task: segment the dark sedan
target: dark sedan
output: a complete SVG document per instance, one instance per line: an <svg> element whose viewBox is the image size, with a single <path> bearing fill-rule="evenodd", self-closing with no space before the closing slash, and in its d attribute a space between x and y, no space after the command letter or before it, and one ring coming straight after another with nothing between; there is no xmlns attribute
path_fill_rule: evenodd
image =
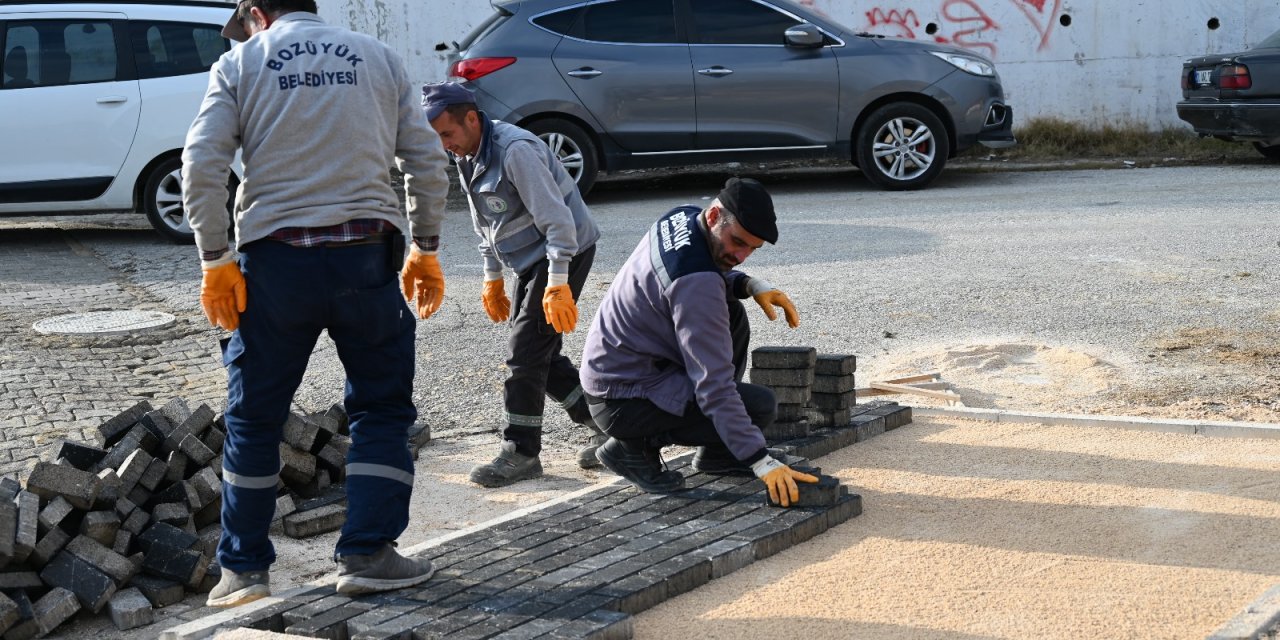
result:
<svg viewBox="0 0 1280 640"><path fill-rule="evenodd" d="M1251 141L1257 150L1269 159L1280 161L1280 30L1245 52L1211 55L1188 59L1184 64L1181 79L1183 100L1176 105L1179 118L1191 124L1197 133L1229 141Z"/></svg>

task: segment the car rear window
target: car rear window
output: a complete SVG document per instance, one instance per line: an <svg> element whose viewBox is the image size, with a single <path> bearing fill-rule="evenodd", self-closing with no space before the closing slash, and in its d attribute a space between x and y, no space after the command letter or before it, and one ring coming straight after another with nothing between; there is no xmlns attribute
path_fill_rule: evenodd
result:
<svg viewBox="0 0 1280 640"><path fill-rule="evenodd" d="M465 36L460 43L455 43L457 50L464 51L469 48L477 41L507 20L512 14L504 8L499 6L496 12L492 14Z"/></svg>
<svg viewBox="0 0 1280 640"><path fill-rule="evenodd" d="M702 44L754 44L785 45L784 31L800 22L798 20L771 7L749 0L691 0L693 16L693 27L692 42Z"/></svg>
<svg viewBox="0 0 1280 640"><path fill-rule="evenodd" d="M581 6L542 15L533 19L532 22L536 25L557 34L563 35L567 35L576 23L584 8Z"/></svg>
<svg viewBox="0 0 1280 640"><path fill-rule="evenodd" d="M206 24L171 22L135 21L131 23L131 39L139 78L167 77L207 72L220 56L230 48L230 41L221 36L219 27Z"/></svg>
<svg viewBox="0 0 1280 640"><path fill-rule="evenodd" d="M673 6L671 0L616 0L589 5L585 9L581 32L584 39L593 41L619 43L678 43Z"/></svg>
<svg viewBox="0 0 1280 640"><path fill-rule="evenodd" d="M10 89L53 86L113 81L121 77L113 23L93 20L34 20L7 22L4 39L3 88Z"/></svg>

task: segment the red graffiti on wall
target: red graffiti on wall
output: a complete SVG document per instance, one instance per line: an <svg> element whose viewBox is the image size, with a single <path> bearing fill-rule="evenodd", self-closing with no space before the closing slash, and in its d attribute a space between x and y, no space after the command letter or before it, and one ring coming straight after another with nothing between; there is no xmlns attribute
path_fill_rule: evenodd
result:
<svg viewBox="0 0 1280 640"><path fill-rule="evenodd" d="M1011 0L1023 13L1031 23L1041 38L1037 50L1042 51L1048 46L1053 27L1061 7L1062 0L1052 0L1051 6L1048 0Z"/></svg>
<svg viewBox="0 0 1280 640"><path fill-rule="evenodd" d="M892 37L901 37L911 39L916 39L914 29L920 27L920 22L913 9L902 12L896 9L886 11L881 8L876 8L865 13L870 27L885 26L897 29L900 33L887 33L883 34Z"/></svg>
<svg viewBox="0 0 1280 640"><path fill-rule="evenodd" d="M1000 29L999 25L973 0L944 0L941 9L944 20L957 27L951 34L949 39L944 36L935 36L935 40L941 43L951 43L971 50L980 49L985 50L987 56L994 59L999 51L993 43L979 41L974 36L980 37L983 31Z"/></svg>

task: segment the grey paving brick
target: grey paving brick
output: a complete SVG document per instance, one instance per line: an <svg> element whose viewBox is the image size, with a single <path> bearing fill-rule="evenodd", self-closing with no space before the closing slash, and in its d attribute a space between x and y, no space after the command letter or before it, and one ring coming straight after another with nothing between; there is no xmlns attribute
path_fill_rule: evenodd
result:
<svg viewBox="0 0 1280 640"><path fill-rule="evenodd" d="M494 640L531 640L542 637L546 634L566 624L566 620L546 619L534 618L493 636Z"/></svg>
<svg viewBox="0 0 1280 640"><path fill-rule="evenodd" d="M851 391L843 393L821 393L814 391L808 400L811 407L820 410L831 411L851 408L855 403L855 392Z"/></svg>
<svg viewBox="0 0 1280 640"><path fill-rule="evenodd" d="M20 606L4 593L0 593L0 634L2 634L20 619Z"/></svg>
<svg viewBox="0 0 1280 640"><path fill-rule="evenodd" d="M255 608L249 612L236 617L229 622L226 626L275 631L281 631L288 625L284 620L284 615L301 607L307 606L324 598L334 595L333 586L312 588L292 595L288 598L272 604Z"/></svg>
<svg viewBox="0 0 1280 640"><path fill-rule="evenodd" d="M346 515L346 506L341 504L332 504L322 507L306 511L296 512L284 518L284 528L286 535L295 538L304 538L340 529L345 521Z"/></svg>
<svg viewBox="0 0 1280 640"><path fill-rule="evenodd" d="M116 584L109 576L65 550L56 555L41 571L40 576L45 583L51 586L64 588L74 593L82 606L93 613L98 613L116 591Z"/></svg>
<svg viewBox="0 0 1280 640"><path fill-rule="evenodd" d="M110 577L117 586L123 585L137 573L133 564L127 558L87 536L81 535L74 538L66 545L65 551L74 555Z"/></svg>
<svg viewBox="0 0 1280 640"><path fill-rule="evenodd" d="M176 423L179 429L195 436L200 437L213 425L217 414L206 404L203 403L194 410L190 412L186 419Z"/></svg>
<svg viewBox="0 0 1280 640"><path fill-rule="evenodd" d="M71 536L63 528L55 527L46 532L37 543L28 560L34 567L44 567L57 553L61 551L70 540Z"/></svg>
<svg viewBox="0 0 1280 640"><path fill-rule="evenodd" d="M297 502L297 511L306 511L315 509L326 506L337 504L346 504L347 500L347 495L343 486L333 485L319 496Z"/></svg>
<svg viewBox="0 0 1280 640"><path fill-rule="evenodd" d="M122 524L122 529L126 530L135 536L139 536L149 524L151 520L150 514L141 509L135 509L125 520Z"/></svg>
<svg viewBox="0 0 1280 640"><path fill-rule="evenodd" d="M774 393L776 400L779 404L798 404L803 405L809 402L812 394L810 387L794 387L772 386L770 388Z"/></svg>
<svg viewBox="0 0 1280 640"><path fill-rule="evenodd" d="M218 496L206 504L198 511L193 514L193 526L200 528L220 521L221 505L221 497Z"/></svg>
<svg viewBox="0 0 1280 640"><path fill-rule="evenodd" d="M115 536L121 525L119 517L114 511L92 511L87 513L81 521L79 532L83 535L87 536L105 546L114 544Z"/></svg>
<svg viewBox="0 0 1280 640"><path fill-rule="evenodd" d="M180 529L169 524L156 522L150 525L138 536L137 540L143 551L149 553L154 545L170 547L177 549L197 549L202 547L198 536Z"/></svg>
<svg viewBox="0 0 1280 640"><path fill-rule="evenodd" d="M316 472L316 458L308 452L299 450L285 443L279 445L281 464L280 476L288 484L292 486L305 485L310 482Z"/></svg>
<svg viewBox="0 0 1280 640"><path fill-rule="evenodd" d="M815 371L818 375L831 376L839 376L852 374L856 372L856 356L851 354L818 354L815 363Z"/></svg>
<svg viewBox="0 0 1280 640"><path fill-rule="evenodd" d="M751 368L750 373L750 382L754 384L763 385L771 387L779 386L786 387L808 387L814 382L814 370L810 368L791 368L781 369Z"/></svg>
<svg viewBox="0 0 1280 640"><path fill-rule="evenodd" d="M9 565L14 559L18 521L18 506L11 501L0 501L0 570Z"/></svg>
<svg viewBox="0 0 1280 640"><path fill-rule="evenodd" d="M391 601L346 620L346 632L349 637L355 637L362 633L418 610L426 607L421 602L405 599L396 598ZM407 632L412 626L402 629Z"/></svg>
<svg viewBox="0 0 1280 640"><path fill-rule="evenodd" d="M157 504L152 511L152 518L158 522L168 524L180 528L184 527L190 520L191 515L190 511L184 503L177 503L172 502Z"/></svg>
<svg viewBox="0 0 1280 640"><path fill-rule="evenodd" d="M202 443L211 451L216 455L223 452L226 437L224 432L216 428L211 428L205 431L203 435L199 436Z"/></svg>
<svg viewBox="0 0 1280 640"><path fill-rule="evenodd" d="M862 510L861 505L861 497L857 494L851 493L841 497L836 505L826 510L828 528L833 527L861 514Z"/></svg>
<svg viewBox="0 0 1280 640"><path fill-rule="evenodd" d="M15 590L28 589L42 589L44 585L39 575L34 571L9 570L9 571L0 572L0 592L10 592Z"/></svg>
<svg viewBox="0 0 1280 640"><path fill-rule="evenodd" d="M886 432L885 423L885 418L882 416L864 413L864 414L853 416L851 422L856 435L856 441L861 442Z"/></svg>
<svg viewBox="0 0 1280 640"><path fill-rule="evenodd" d="M620 612L597 610L579 619L571 621L551 632L545 637L555 640L581 639L594 640L629 640L634 632L632 616Z"/></svg>
<svg viewBox="0 0 1280 640"><path fill-rule="evenodd" d="M58 496L62 496L74 507L87 510L91 509L100 486L100 479L92 473L80 470L70 466L58 465L42 461L36 464L27 479L26 489L46 500L52 500Z"/></svg>
<svg viewBox="0 0 1280 640"><path fill-rule="evenodd" d="M116 471L120 481L120 491L126 494L132 491L139 482L154 458L144 450L138 449L128 455Z"/></svg>
<svg viewBox="0 0 1280 640"><path fill-rule="evenodd" d="M17 510L15 528L15 535L12 556L14 562L21 563L27 560L38 541L39 496L27 491L21 491L17 498Z"/></svg>
<svg viewBox="0 0 1280 640"><path fill-rule="evenodd" d="M811 368L816 364L816 350L811 347L763 346L753 350L751 354L751 363L753 368L772 369L782 369Z"/></svg>
<svg viewBox="0 0 1280 640"><path fill-rule="evenodd" d="M784 524L772 520L754 526L740 533L732 535L729 539L736 539L745 540L751 543L754 556L757 560L771 556L794 545L792 534L790 528Z"/></svg>
<svg viewBox="0 0 1280 640"><path fill-rule="evenodd" d="M135 405L101 424L97 429L100 445L106 447L116 443L133 427L144 414L153 410L148 400L142 400Z"/></svg>
<svg viewBox="0 0 1280 640"><path fill-rule="evenodd" d="M112 508L122 496L122 483L115 470L108 468L99 470L96 474L100 482L100 488L93 505L93 510L104 510Z"/></svg>
<svg viewBox="0 0 1280 640"><path fill-rule="evenodd" d="M181 451L170 450L165 456L166 470L165 481L172 483L181 482L186 476L189 460Z"/></svg>
<svg viewBox="0 0 1280 640"><path fill-rule="evenodd" d="M325 412L325 415L335 421L338 427L338 433L345 436L349 436L349 419L344 407L341 403L336 403Z"/></svg>
<svg viewBox="0 0 1280 640"><path fill-rule="evenodd" d="M151 624L154 620L154 609L151 603L138 588L134 587L117 592L109 601L108 610L111 620L118 630L127 630Z"/></svg>
<svg viewBox="0 0 1280 640"><path fill-rule="evenodd" d="M18 608L18 618L4 633L4 640L28 640L36 637L42 633L34 616L34 606L25 591L15 591L7 594Z"/></svg>
<svg viewBox="0 0 1280 640"><path fill-rule="evenodd" d="M167 474L167 466L165 462L158 458L154 458L148 466L139 481L140 485L149 490L155 492Z"/></svg>
<svg viewBox="0 0 1280 640"><path fill-rule="evenodd" d="M185 399L178 397L174 397L163 405L158 411L172 424L176 425L180 424L190 417L192 413Z"/></svg>
<svg viewBox="0 0 1280 640"><path fill-rule="evenodd" d="M156 443L163 443L174 430L177 425L165 414L163 410L155 410L144 415L140 418L138 424L146 428L155 439Z"/></svg>
<svg viewBox="0 0 1280 640"><path fill-rule="evenodd" d="M418 640L456 640L456 635L460 631L492 616L488 613L465 609L461 609L424 623L413 629L413 639Z"/></svg>
<svg viewBox="0 0 1280 640"><path fill-rule="evenodd" d="M140 449L149 453L154 453L159 442L149 429L141 424L135 424L120 441L109 447L107 455L98 462L95 472L107 468L118 469L127 457L135 451Z"/></svg>
<svg viewBox="0 0 1280 640"><path fill-rule="evenodd" d="M277 497L276 504L273 516L273 522L281 519L297 511L297 507L294 498L291 494L286 493Z"/></svg>
<svg viewBox="0 0 1280 640"><path fill-rule="evenodd" d="M65 588L54 588L33 604L33 615L42 635L47 635L68 620L80 610L81 605L76 594Z"/></svg>
<svg viewBox="0 0 1280 640"><path fill-rule="evenodd" d="M850 375L834 376L819 375L815 377L812 386L813 393L839 394L852 392L856 387L855 375L849 374Z"/></svg>
<svg viewBox="0 0 1280 640"><path fill-rule="evenodd" d="M354 601L343 605L332 608L308 619L300 621L287 627L284 633L310 637L348 638L347 621L371 609L372 605Z"/></svg>
<svg viewBox="0 0 1280 640"><path fill-rule="evenodd" d="M124 528L117 531L116 537L111 548L116 553L125 556L129 554L133 538L133 534Z"/></svg>
<svg viewBox="0 0 1280 640"><path fill-rule="evenodd" d="M775 422L767 427L761 429L761 430L767 442L781 442L809 436L810 426L807 418L792 422Z"/></svg>
<svg viewBox="0 0 1280 640"><path fill-rule="evenodd" d="M850 424L851 415L849 409L831 410L827 411L815 409L809 409L805 414L811 425L815 427L842 427Z"/></svg>
<svg viewBox="0 0 1280 640"><path fill-rule="evenodd" d="M97 463L106 456L107 451L99 447L73 440L62 439L55 442L53 449L53 459L65 459L78 469L85 471L92 471Z"/></svg>
<svg viewBox="0 0 1280 640"><path fill-rule="evenodd" d="M302 452L309 453L314 445L320 428L313 422L299 415L290 412L283 426L283 441Z"/></svg>
<svg viewBox="0 0 1280 640"><path fill-rule="evenodd" d="M127 586L138 589L154 607L162 608L182 601L185 596L185 589L183 585L174 581L143 574L132 576Z"/></svg>
<svg viewBox="0 0 1280 640"><path fill-rule="evenodd" d="M343 606L353 601L351 597L340 595L330 591L330 593L303 605L282 613L283 628L287 628L320 615L327 611Z"/></svg>
<svg viewBox="0 0 1280 640"><path fill-rule="evenodd" d="M205 467L190 477L190 481L197 491L201 500L205 505L209 504L221 496L222 482L212 469Z"/></svg>
<svg viewBox="0 0 1280 640"><path fill-rule="evenodd" d="M11 501L15 499L18 494L22 489L22 485L15 479L8 477L0 478L0 501Z"/></svg>
<svg viewBox="0 0 1280 640"><path fill-rule="evenodd" d="M191 434L186 434L179 444L179 450L197 465L201 466L208 465L217 455L195 436Z"/></svg>
<svg viewBox="0 0 1280 640"><path fill-rule="evenodd" d="M791 507L828 507L834 505L840 496L840 483L837 478L830 476L819 476L818 483L796 482L799 493L798 500L791 503ZM779 503L773 502L772 497L768 497L769 505L776 507L782 507Z"/></svg>
<svg viewBox="0 0 1280 640"><path fill-rule="evenodd" d="M193 590L197 589L209 565L209 560L199 552L188 549L178 548L153 543L146 552L142 569L151 575L179 582L189 589Z"/></svg>
<svg viewBox="0 0 1280 640"><path fill-rule="evenodd" d="M807 405L803 403L778 403L776 420L783 421L794 421L806 417L808 413Z"/></svg>

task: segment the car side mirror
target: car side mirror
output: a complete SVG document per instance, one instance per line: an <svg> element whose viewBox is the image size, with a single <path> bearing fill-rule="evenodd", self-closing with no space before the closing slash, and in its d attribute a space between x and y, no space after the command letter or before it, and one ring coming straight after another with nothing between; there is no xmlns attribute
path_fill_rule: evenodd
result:
<svg viewBox="0 0 1280 640"><path fill-rule="evenodd" d="M808 23L801 23L788 28L784 33L784 39L787 46L802 48L819 48L823 46L825 42L825 36L819 28L812 24Z"/></svg>

